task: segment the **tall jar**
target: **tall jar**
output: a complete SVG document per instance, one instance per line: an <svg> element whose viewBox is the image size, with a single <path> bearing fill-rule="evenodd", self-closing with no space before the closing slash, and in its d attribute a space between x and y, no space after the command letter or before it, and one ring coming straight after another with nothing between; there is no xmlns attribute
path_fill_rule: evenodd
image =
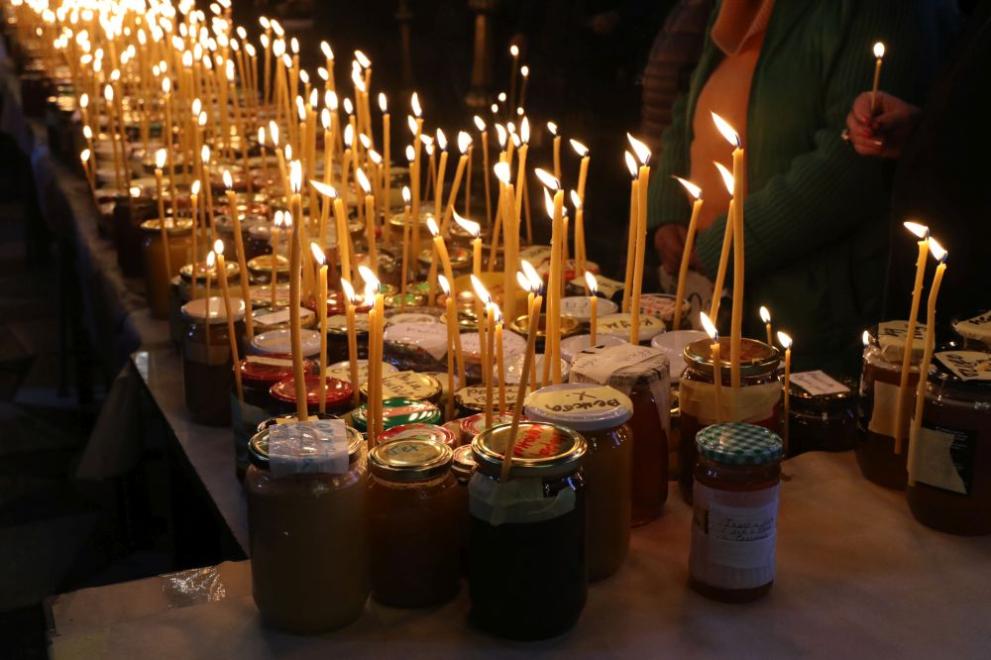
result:
<svg viewBox="0 0 991 660"><path fill-rule="evenodd" d="M588 447L579 433L558 426L524 421L519 427L508 481L500 481L500 472L511 429L509 425L495 426L480 433L471 443L477 467L469 485L470 530L469 557L470 621L484 631L502 637L519 640L545 639L563 634L574 626L582 613L587 596L586 509L582 463Z"/></svg>
<svg viewBox="0 0 991 660"><path fill-rule="evenodd" d="M186 263L191 243L192 221L188 219L167 219L166 226L168 234L171 272L165 273L165 252L161 235L161 222L157 219L141 222L143 268L148 302L152 317L158 319L168 319L170 306L170 284L173 278L179 274L181 266Z"/></svg>
<svg viewBox="0 0 991 660"><path fill-rule="evenodd" d="M631 513L633 526L643 525L661 516L668 493L669 465L669 440L671 428L671 390L668 358L660 351L651 347L635 346L625 343L621 345L589 348L575 356L572 366L572 382L600 382L614 387L630 398L634 412L627 424L632 434L632 506Z"/></svg>
<svg viewBox="0 0 991 660"><path fill-rule="evenodd" d="M317 634L341 628L360 618L369 592L367 536L367 464L364 439L338 419L332 456L315 473L302 468L308 442L312 445L314 437L307 425L290 425L290 437L280 439L277 451L270 452L269 435L274 426L260 432L251 441L251 464L244 479L247 498L253 597L263 621L274 628L296 634Z"/></svg>
<svg viewBox="0 0 991 660"><path fill-rule="evenodd" d="M230 393L234 384L232 359L224 298L212 297L208 300L203 298L192 301L181 307L186 326L183 348L183 374L186 406L193 420L198 423L211 426L228 426L231 421L231 410ZM241 298L231 299L232 312L235 318L235 330L239 346L244 333L243 321L245 305Z"/></svg>
<svg viewBox="0 0 991 660"><path fill-rule="evenodd" d="M451 470L452 450L447 445L431 440L400 440L377 445L369 453L372 478L369 489L370 569L373 598L382 604L405 608L428 607L442 604L455 596L460 587L460 532L463 520L463 492Z"/></svg>
<svg viewBox="0 0 991 660"><path fill-rule="evenodd" d="M775 575L775 550L780 478L780 462L783 456L782 440L773 432L765 428L746 424L730 423L709 426L698 433L695 440L699 457L695 470L690 570L692 587L706 597L725 602L747 602L760 598L772 588Z"/></svg>
<svg viewBox="0 0 991 660"><path fill-rule="evenodd" d="M691 502L694 470L697 456L695 436L704 427L730 419L732 400L729 338L720 338L722 388L721 397L721 411L717 414L715 402L714 373L710 338L689 343L684 352L686 368L681 377L679 388L680 417L679 482L681 493L686 502ZM761 426L776 432L780 429L782 389L777 373L781 355L776 348L755 340L743 338L741 348L741 390L738 404L731 414L734 421Z"/></svg>
<svg viewBox="0 0 991 660"><path fill-rule="evenodd" d="M634 438L628 423L633 415L633 402L617 389L603 385L561 384L544 387L530 394L525 401L525 409L528 419L556 424L581 433L587 444L588 451L583 464L586 492L588 536L587 557L589 581L596 581L613 575L623 563L629 551Z"/></svg>
<svg viewBox="0 0 991 660"><path fill-rule="evenodd" d="M901 374L902 357L907 333L907 321L891 321L882 323L866 335L859 392L858 422L859 436L855 452L859 467L865 478L883 487L900 490L905 488L907 477L907 461L908 431L911 416L915 406L915 394L918 381L918 365L923 353L925 327L917 327L910 360L910 370L907 382L908 388L900 422L905 431L901 453L895 453L895 419Z"/></svg>
<svg viewBox="0 0 991 660"><path fill-rule="evenodd" d="M948 533L962 535L978 535L991 534L991 353L976 351L947 351L936 354L929 377L921 428L909 453L909 484L907 490L908 503L914 517L926 526Z"/></svg>

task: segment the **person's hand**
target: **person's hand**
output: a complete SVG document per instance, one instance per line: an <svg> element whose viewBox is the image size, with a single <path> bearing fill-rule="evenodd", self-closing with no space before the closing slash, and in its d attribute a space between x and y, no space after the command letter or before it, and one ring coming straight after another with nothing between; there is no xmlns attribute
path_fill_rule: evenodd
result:
<svg viewBox="0 0 991 660"><path fill-rule="evenodd" d="M892 95L878 90L873 115L871 113L871 95L868 91L856 97L846 122L850 141L856 152L862 155L885 158L898 158L917 123L921 112L919 108Z"/></svg>
<svg viewBox="0 0 991 660"><path fill-rule="evenodd" d="M685 226L677 224L670 224L659 227L654 236L654 246L660 256L662 267L670 274L674 275L678 273L685 245L687 230ZM692 265L697 265L697 258L693 253L691 260Z"/></svg>

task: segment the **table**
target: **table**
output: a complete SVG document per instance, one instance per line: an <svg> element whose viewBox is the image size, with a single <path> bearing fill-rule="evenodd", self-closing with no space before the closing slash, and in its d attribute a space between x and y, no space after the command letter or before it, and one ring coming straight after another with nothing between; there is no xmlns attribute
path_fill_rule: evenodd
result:
<svg viewBox="0 0 991 660"><path fill-rule="evenodd" d="M190 572L60 595L51 604L51 656L58 660L86 657L274 658L379 657L385 653L405 657L509 657L539 655L578 657L957 657L986 657L991 646L991 608L986 595L991 580L991 538L961 538L934 532L913 521L902 494L875 486L861 478L852 454L809 453L785 463L778 534L778 579L769 597L748 605L726 605L707 601L686 587L691 511L673 491L663 518L634 531L630 558L617 575L590 588L588 604L577 627L566 636L538 643L511 643L482 635L465 624L468 600L465 588L454 602L435 610L402 611L369 603L364 618L347 629L322 637L296 637L262 628L251 598L249 562L235 562Z"/></svg>

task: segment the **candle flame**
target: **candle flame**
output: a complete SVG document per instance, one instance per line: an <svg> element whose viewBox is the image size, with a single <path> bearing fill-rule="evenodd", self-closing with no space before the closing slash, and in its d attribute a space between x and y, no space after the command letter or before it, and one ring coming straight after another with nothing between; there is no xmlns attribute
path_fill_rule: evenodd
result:
<svg viewBox="0 0 991 660"><path fill-rule="evenodd" d="M315 260L319 266L325 265L326 261L326 256L324 252L320 247L315 241L311 241L310 246L311 252Z"/></svg>
<svg viewBox="0 0 991 660"><path fill-rule="evenodd" d="M499 162L493 167L497 179L502 183L506 185L510 185L511 176L511 172L509 164L505 162Z"/></svg>
<svg viewBox="0 0 991 660"><path fill-rule="evenodd" d="M440 274L438 277L438 283L442 291L445 296L449 296L451 291L450 286L447 279L444 275Z"/></svg>
<svg viewBox="0 0 991 660"><path fill-rule="evenodd" d="M582 202L580 196L576 190L571 190L569 194L573 206L577 210L582 208Z"/></svg>
<svg viewBox="0 0 991 660"><path fill-rule="evenodd" d="M476 127L479 132L484 132L486 129L486 125L483 119L477 115L473 115L473 121Z"/></svg>
<svg viewBox="0 0 991 660"><path fill-rule="evenodd" d="M588 147L584 144L574 139L570 139L569 142L572 148L578 156L582 158L588 155L589 151Z"/></svg>
<svg viewBox="0 0 991 660"><path fill-rule="evenodd" d="M475 239L480 235L481 229L480 223L463 217L457 213L457 211L452 209L454 221L460 227L468 234Z"/></svg>
<svg viewBox="0 0 991 660"><path fill-rule="evenodd" d="M435 220L432 216L427 218L426 223L428 229L432 236L436 237L439 233L439 229Z"/></svg>
<svg viewBox="0 0 991 660"><path fill-rule="evenodd" d="M495 124L497 135L497 140L500 148L505 148L508 136L506 128L500 124Z"/></svg>
<svg viewBox="0 0 991 660"><path fill-rule="evenodd" d="M534 172L541 183L544 186L555 192L560 189L560 184L559 180L547 171L541 168L535 168Z"/></svg>
<svg viewBox="0 0 991 660"><path fill-rule="evenodd" d="M383 161L382 156L378 152L373 149L369 149L367 154L372 163L377 166L381 165Z"/></svg>
<svg viewBox="0 0 991 660"><path fill-rule="evenodd" d="M631 177L636 178L638 173L636 161L633 155L630 151L624 151L624 157L625 163L630 173Z"/></svg>
<svg viewBox="0 0 991 660"><path fill-rule="evenodd" d="M779 330L776 334L779 342L785 350L790 350L792 346L792 338L786 333Z"/></svg>
<svg viewBox="0 0 991 660"><path fill-rule="evenodd" d="M673 176L684 188L688 192L690 196L697 200L701 198L701 187L690 181L677 176Z"/></svg>
<svg viewBox="0 0 991 660"><path fill-rule="evenodd" d="M929 242L929 246L930 252L937 262L942 263L946 260L948 253L946 249L941 244L941 243L934 238L930 237Z"/></svg>
<svg viewBox="0 0 991 660"><path fill-rule="evenodd" d="M349 97L345 97L343 101L343 109L347 115L352 115L354 112L354 107L352 102Z"/></svg>
<svg viewBox="0 0 991 660"><path fill-rule="evenodd" d="M269 134L271 138L272 142L274 146L278 147L280 142L280 135L279 128L275 121L269 121Z"/></svg>
<svg viewBox="0 0 991 660"><path fill-rule="evenodd" d="M759 309L759 315L763 323L767 324L771 322L771 315L769 309L765 306L761 305Z"/></svg>
<svg viewBox="0 0 991 660"><path fill-rule="evenodd" d="M354 54L355 58L362 69L368 69L371 65L371 61L363 51L355 49Z"/></svg>
<svg viewBox="0 0 991 660"><path fill-rule="evenodd" d="M539 273L533 265L527 260L521 260L520 265L527 278L530 283L530 288L536 293L538 293L542 287L543 281Z"/></svg>
<svg viewBox="0 0 991 660"><path fill-rule="evenodd" d="M362 147L367 150L371 148L372 144L371 140L367 134L361 133L359 136L359 141Z"/></svg>
<svg viewBox="0 0 991 660"><path fill-rule="evenodd" d="M648 164L650 157L650 148L643 142L634 137L629 133L627 133L627 139L639 161L641 165L645 166Z"/></svg>
<svg viewBox="0 0 991 660"><path fill-rule="evenodd" d="M929 238L930 230L926 225L912 221L907 221L902 224L910 232L920 239L924 240Z"/></svg>
<svg viewBox="0 0 991 660"><path fill-rule="evenodd" d="M415 155L416 157L415 151L412 145L407 145L405 149L405 155L408 161L411 163L415 160Z"/></svg>
<svg viewBox="0 0 991 660"><path fill-rule="evenodd" d="M402 191L402 197L406 205L409 205L411 201L411 194L410 190L408 186L403 186Z"/></svg>
<svg viewBox="0 0 991 660"><path fill-rule="evenodd" d="M523 291L528 291L533 292L532 287L530 282L526 276L522 271L517 271L516 276L517 283Z"/></svg>
<svg viewBox="0 0 991 660"><path fill-rule="evenodd" d="M459 151L463 156L472 145L472 140L471 135L464 131L459 131L457 137Z"/></svg>
<svg viewBox="0 0 991 660"><path fill-rule="evenodd" d="M365 283L367 288L372 290L378 292L380 288L380 282L373 272L368 266L361 264L358 268L360 275Z"/></svg>
<svg viewBox="0 0 991 660"><path fill-rule="evenodd" d="M162 149L158 149L155 154L155 165L158 170L162 170L167 162L167 152L164 148Z"/></svg>
<svg viewBox="0 0 991 660"><path fill-rule="evenodd" d="M869 331L865 329L862 334L862 341L864 346L866 347L869 345L870 341L870 335Z"/></svg>
<svg viewBox="0 0 991 660"><path fill-rule="evenodd" d="M497 100L501 103L505 103L507 99L507 95L505 91L502 91L504 92L500 92L497 96Z"/></svg>
<svg viewBox="0 0 991 660"><path fill-rule="evenodd" d="M332 200L337 198L337 192L335 187L331 185L323 183L324 182L312 178L309 182L316 192L322 196Z"/></svg>
<svg viewBox="0 0 991 660"><path fill-rule="evenodd" d="M92 140L93 134L92 128L88 125L83 125L83 135L86 140Z"/></svg>
<svg viewBox="0 0 991 660"><path fill-rule="evenodd" d="M418 95L416 92L413 92L411 96L410 106L413 113L415 117L420 118L422 115L422 109Z"/></svg>
<svg viewBox="0 0 991 660"><path fill-rule="evenodd" d="M519 52L519 48L516 44L512 44L514 45L511 45L509 51L512 57L515 58L519 56L520 50Z"/></svg>
<svg viewBox="0 0 991 660"><path fill-rule="evenodd" d="M111 85L107 84L104 88L104 97L107 103L113 102L114 98L114 91Z"/></svg>
<svg viewBox="0 0 991 660"><path fill-rule="evenodd" d="M331 113L329 109L325 107L321 112L321 125L325 131L329 131L331 126ZM325 149L329 149L329 145L325 144Z"/></svg>
<svg viewBox="0 0 991 660"><path fill-rule="evenodd" d="M447 139L445 134L442 129L438 128L436 131L436 135L437 143L439 147L442 151L446 151L447 147Z"/></svg>
<svg viewBox="0 0 991 660"><path fill-rule="evenodd" d="M873 53L876 59L881 59L884 57L885 51L885 43L878 41L873 46Z"/></svg>
<svg viewBox="0 0 991 660"><path fill-rule="evenodd" d="M388 104L386 95L381 92L378 95L377 99L380 110L383 114L388 113Z"/></svg>
<svg viewBox="0 0 991 660"><path fill-rule="evenodd" d="M212 270L214 268L216 260L216 253L212 251L207 254L206 261L206 265L208 270Z"/></svg>
<svg viewBox="0 0 991 660"><path fill-rule="evenodd" d="M525 78L529 77L530 69L528 65L523 65L520 69L521 77Z"/></svg>
<svg viewBox="0 0 991 660"><path fill-rule="evenodd" d="M324 96L324 102L328 109L335 113L338 109L339 105L339 101L336 92L332 90L327 90Z"/></svg>
<svg viewBox="0 0 991 660"><path fill-rule="evenodd" d="M88 148L86 148L81 151L80 156L81 161L85 164L89 160L91 155L91 150Z"/></svg>
<svg viewBox="0 0 991 660"><path fill-rule="evenodd" d="M223 181L226 189L229 191L233 188L233 179L231 174L229 170L225 169L223 173Z"/></svg>
<svg viewBox="0 0 991 660"><path fill-rule="evenodd" d="M341 277L340 281L341 287L346 301L350 304L354 305L358 300L353 286L349 280Z"/></svg>
<svg viewBox="0 0 991 660"><path fill-rule="evenodd" d="M369 179L361 168L356 168L355 173L355 179L366 195L370 194L371 190L371 185Z"/></svg>
<svg viewBox="0 0 991 660"><path fill-rule="evenodd" d="M334 60L334 55L329 43L326 41L321 41L320 46L321 50L323 54L327 60Z"/></svg>
<svg viewBox="0 0 991 660"><path fill-rule="evenodd" d="M419 129L418 125L415 119L412 115L407 115L407 125L410 132L412 134L415 136L418 133Z"/></svg>
<svg viewBox="0 0 991 660"><path fill-rule="evenodd" d="M209 164L211 157L211 148L207 145L203 145L200 152L201 161L205 164Z"/></svg>
<svg viewBox="0 0 991 660"><path fill-rule="evenodd" d="M721 176L727 191L732 198L735 187L735 180L730 170L720 163L714 161L714 163Z"/></svg>
<svg viewBox="0 0 991 660"><path fill-rule="evenodd" d="M528 118L524 116L521 121L520 128L520 138L523 143L528 143L530 138L530 124Z"/></svg>
<svg viewBox="0 0 991 660"><path fill-rule="evenodd" d="M705 312L700 312L700 321L703 329L709 337L715 341L717 341L719 337L717 328Z"/></svg>
<svg viewBox="0 0 991 660"><path fill-rule="evenodd" d="M164 94L166 95L170 94L171 90L171 79L167 77L163 78L161 87Z"/></svg>
<svg viewBox="0 0 991 660"><path fill-rule="evenodd" d="M714 112L710 112L716 126L721 135L733 146L736 148L742 147L739 135L733 127L723 118Z"/></svg>
<svg viewBox="0 0 991 660"><path fill-rule="evenodd" d="M473 289L477 298L486 306L491 303L492 299L490 294L484 285L480 278L478 278L475 274L471 274L470 277Z"/></svg>
<svg viewBox="0 0 991 660"><path fill-rule="evenodd" d="M213 248L213 252L219 256L223 256L225 248L222 240L218 238L214 241Z"/></svg>
<svg viewBox="0 0 991 660"><path fill-rule="evenodd" d="M589 271L585 271L584 275L586 283L591 294L594 297L597 293L597 280L594 274Z"/></svg>
<svg viewBox="0 0 991 660"><path fill-rule="evenodd" d="M555 122L549 120L546 124L547 129L551 134L551 135L556 137L558 134L558 128Z"/></svg>
<svg viewBox="0 0 991 660"><path fill-rule="evenodd" d="M197 196L200 194L201 188L201 182L198 178L192 182L190 190L192 196Z"/></svg>
<svg viewBox="0 0 991 660"><path fill-rule="evenodd" d="M353 144L354 140L354 127L352 124L348 124L345 128L343 133L343 137L346 148L350 148Z"/></svg>
<svg viewBox="0 0 991 660"><path fill-rule="evenodd" d="M290 167L290 187L292 192L297 194L301 191L302 185L302 165L300 161L296 160L291 162Z"/></svg>

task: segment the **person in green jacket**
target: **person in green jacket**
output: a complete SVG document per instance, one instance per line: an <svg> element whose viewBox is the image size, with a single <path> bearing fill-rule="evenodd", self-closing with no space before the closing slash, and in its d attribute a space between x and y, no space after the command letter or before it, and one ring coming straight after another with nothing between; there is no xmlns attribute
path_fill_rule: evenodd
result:
<svg viewBox="0 0 991 660"><path fill-rule="evenodd" d="M874 62L871 46L879 40L888 45L882 73L884 88L910 101L922 99L937 68L956 17L953 4L940 0L727 0L714 9L707 40L687 94L675 104L673 124L663 134L660 160L651 176L648 223L664 269L673 274L680 261L691 206L673 175L691 178L702 185L705 202L692 265L713 280L717 269L724 234L728 194L717 177L712 160L730 165L732 147L716 131L710 114L717 111L740 131L746 155L745 248L745 336L764 338L757 311L761 304L771 308L777 329L787 330L795 339L795 365L851 374L857 366L861 330L879 320L888 247L887 220L890 170L883 162L859 158L841 136L852 100L871 84ZM729 302L723 303L720 316L729 311Z"/></svg>

